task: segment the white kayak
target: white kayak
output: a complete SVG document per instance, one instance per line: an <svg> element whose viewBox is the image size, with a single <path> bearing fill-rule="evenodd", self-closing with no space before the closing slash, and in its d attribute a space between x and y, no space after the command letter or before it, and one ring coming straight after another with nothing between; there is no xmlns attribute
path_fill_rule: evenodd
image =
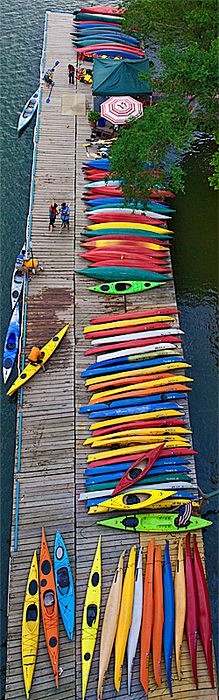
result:
<svg viewBox="0 0 219 700"><path fill-rule="evenodd" d="M121 554L109 593L103 619L101 636L99 662L98 695L97 693L98 700L102 700L103 687L105 675L107 671L109 664L117 628L120 606L122 589L125 549Z"/></svg>
<svg viewBox="0 0 219 700"><path fill-rule="evenodd" d="M20 314L19 305L17 304L13 310L7 331L4 345L2 367L3 379L4 383L6 383L10 375L14 365L16 358L18 350L20 334Z"/></svg>
<svg viewBox="0 0 219 700"><path fill-rule="evenodd" d="M163 220L169 219L173 218L164 214L160 214L156 212L145 210L130 208L119 207L117 208L109 208L93 208L92 211L86 211L86 215L91 217L95 214L112 214L112 220L115 220L115 214L141 215L144 215L151 218Z"/></svg>
<svg viewBox="0 0 219 700"><path fill-rule="evenodd" d="M17 128L18 132L22 131L25 128L32 118L37 108L39 103L40 91L40 85L38 88L29 99L25 105L20 115Z"/></svg>
<svg viewBox="0 0 219 700"><path fill-rule="evenodd" d="M23 286L24 280L24 274L18 272L16 268L16 264L15 264L12 276L11 285L11 303L12 309L13 309L17 302L21 294ZM20 252L20 256L22 254L25 249L25 243L24 243Z"/></svg>
<svg viewBox="0 0 219 700"><path fill-rule="evenodd" d="M185 333L177 328L166 328L164 329L160 329L152 331L143 331L136 333L130 333L122 335L114 336L108 336L104 338L100 338L91 340L91 344L95 346L109 344L126 341L148 338L154 338L162 336L175 335L181 335Z"/></svg>
<svg viewBox="0 0 219 700"><path fill-rule="evenodd" d="M164 482L154 484L150 484L149 488L151 492L158 489L161 490L168 490L168 491L172 490L179 491L184 489L188 491L197 489L196 485L190 482L185 481L179 482L173 481L171 482ZM78 499L80 501L84 501L96 499L104 499L112 496L114 488L110 489L105 489L96 491L84 492L81 493ZM138 490L142 491L142 486L137 487L137 485L131 489L129 489L128 491L129 495L134 489L135 493ZM106 482L107 480L107 473L106 475ZM110 464L109 469L110 471Z"/></svg>
<svg viewBox="0 0 219 700"><path fill-rule="evenodd" d="M112 352L104 354L104 361L120 357L134 355L139 354L137 355L153 352L158 352L164 350L168 350L172 349L177 350L179 345L172 343L159 343L140 347L129 348L125 348L116 352ZM103 361L103 355L101 354L96 357L97 362Z"/></svg>
<svg viewBox="0 0 219 700"><path fill-rule="evenodd" d="M128 681L128 694L131 695L131 682L133 665L136 652L137 646L141 625L142 614L143 598L143 583L142 560L142 547L140 547L137 564L135 575L135 580L134 597L132 613L132 621L129 633L127 648Z"/></svg>
<svg viewBox="0 0 219 700"><path fill-rule="evenodd" d="M106 180L108 181L102 180L98 180L100 181L92 181L92 182L88 184L84 184L86 189L107 186L119 187L122 185L122 181L118 180Z"/></svg>

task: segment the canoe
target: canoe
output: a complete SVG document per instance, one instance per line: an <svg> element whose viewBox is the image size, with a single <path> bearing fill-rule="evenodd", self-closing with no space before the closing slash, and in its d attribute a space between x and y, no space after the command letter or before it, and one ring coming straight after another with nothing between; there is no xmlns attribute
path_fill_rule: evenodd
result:
<svg viewBox="0 0 219 700"><path fill-rule="evenodd" d="M98 700L102 700L103 687L105 675L108 669L113 646L115 638L118 621L121 600L123 577L124 560L125 556L125 549L120 556L118 564L113 580L107 600L102 626L100 646L99 663L98 691L97 696Z"/></svg>
<svg viewBox="0 0 219 700"><path fill-rule="evenodd" d="M123 250L131 251L136 248L142 251L146 250L155 252L159 252L163 255L164 253L168 254L169 248L169 243L165 244L163 240L158 243L154 243L150 238L143 240L137 236L132 236L126 241L123 236L120 236L115 234L108 237L94 237L91 241L87 241L81 244L81 246L89 249L96 250L103 248L111 249L109 248L117 249L119 246Z"/></svg>
<svg viewBox="0 0 219 700"><path fill-rule="evenodd" d="M174 590L172 574L169 551L169 542L167 539L164 551L163 572L163 597L164 613L163 636L163 648L166 676L170 695L172 698L172 657L173 653L174 631L175 608L174 605Z"/></svg>
<svg viewBox="0 0 219 700"><path fill-rule="evenodd" d="M48 651L54 675L56 686L58 689L58 682L59 678L58 673L58 653L59 641L58 618L58 606L54 576L50 554L46 540L44 528L42 528L42 534L40 558L40 565L39 569L40 575L40 600L44 631Z"/></svg>
<svg viewBox="0 0 219 700"><path fill-rule="evenodd" d="M152 513L145 515L141 514L137 515L128 515L97 521L96 525L101 525L127 531L142 532L186 532L189 530L201 529L212 524L212 522L196 516L191 516L189 525L178 528L175 523L176 518L176 514L172 513Z"/></svg>
<svg viewBox="0 0 219 700"><path fill-rule="evenodd" d="M162 569L162 558L161 545L158 545L155 550L154 563L154 596L153 600L154 612L152 639L153 665L154 675L156 683L160 688L161 685L161 668L162 646L162 641L164 617L163 600L163 592Z"/></svg>
<svg viewBox="0 0 219 700"><path fill-rule="evenodd" d="M127 667L128 689L128 694L131 695L131 687L132 673L133 667L140 631L142 615L143 597L143 584L142 561L142 547L140 547L139 552L137 563L135 576L134 591L134 596L132 614L132 619L131 626L129 632L127 647Z"/></svg>
<svg viewBox="0 0 219 700"><path fill-rule="evenodd" d="M40 614L39 597L39 580L38 571L37 554L35 550L32 560L28 576L23 609L22 628L22 664L25 689L27 699L28 699L32 683L35 665L36 661L39 635Z"/></svg>
<svg viewBox="0 0 219 700"><path fill-rule="evenodd" d="M154 548L154 539L151 539L148 544L147 559L144 580L143 607L141 635L140 660L140 681L144 689L147 697L148 692L149 657L151 642L153 619L153 570Z"/></svg>
<svg viewBox="0 0 219 700"><path fill-rule="evenodd" d="M3 376L3 382L6 383L12 371L16 358L18 350L19 345L20 331L20 315L19 304L16 304L12 312L12 313L6 335L3 352L2 368Z"/></svg>
<svg viewBox="0 0 219 700"><path fill-rule="evenodd" d="M163 222L167 219L171 219L171 217L167 215L156 212L139 209L135 209L132 207L117 207L111 208L103 207L101 208L94 208L91 212L87 210L87 216L93 219L95 214L99 215L102 219L102 215L109 214L110 217L115 219L115 215L120 215L126 214L131 217L136 216L145 216L151 219L155 219L160 220Z"/></svg>
<svg viewBox="0 0 219 700"><path fill-rule="evenodd" d="M135 223L134 227L136 231L149 231L153 233L157 233L166 237L173 232L168 229L153 225L145 223L143 221ZM117 218L110 222L110 227L116 230L118 229L124 229L128 230L133 228L132 220L134 223L134 219L132 218L131 222L127 221L128 222L121 221ZM107 228L106 226L106 222L95 224L91 224L86 228L89 230L100 231ZM118 234L120 231L118 230ZM100 234L95 234L98 235Z"/></svg>
<svg viewBox="0 0 219 700"><path fill-rule="evenodd" d="M131 281L145 281L160 282L171 281L172 277L173 276L169 276L155 272L141 269L134 267L126 267L118 268L114 266L105 266L96 268L90 267L78 270L76 270L77 273L91 278L109 281L117 281L119 276L120 280L124 281L128 279Z"/></svg>
<svg viewBox="0 0 219 700"><path fill-rule="evenodd" d="M74 584L67 550L62 537L59 531L56 531L54 550L54 569L56 588L59 608L65 629L69 639L72 640L75 620L75 599Z"/></svg>
<svg viewBox="0 0 219 700"><path fill-rule="evenodd" d="M120 281L114 282L108 284L106 283L93 287L89 287L89 291L93 291L98 293L111 294L113 295L118 294L123 295L143 292L154 288L161 285L165 284L165 282L153 282L147 281L149 282L133 281Z"/></svg>
<svg viewBox="0 0 219 700"><path fill-rule="evenodd" d="M8 391L7 394L9 396L13 395L14 392L20 388L40 370L41 366L39 363L37 366L28 363L24 369L17 378ZM55 335L40 349L44 354L43 362L46 363L55 351L68 329L70 324L68 323Z"/></svg>
<svg viewBox="0 0 219 700"><path fill-rule="evenodd" d="M210 605L208 590L204 571L197 545L196 538L194 534L193 544L194 552L194 569L196 584L198 616L198 624L199 632L204 652L212 687L215 688L214 679L212 649L212 629Z"/></svg>
<svg viewBox="0 0 219 700"><path fill-rule="evenodd" d="M88 680L93 656L96 640L99 623L101 595L101 537L100 535L98 542L91 569L86 592L83 614L82 625L82 636L81 641L82 647L82 700L85 698Z"/></svg>
<svg viewBox="0 0 219 700"><path fill-rule="evenodd" d="M13 271L11 283L11 302L12 310L13 310L21 294L23 286L24 280L24 274L20 274L16 269L16 265ZM21 249L20 254L22 254L25 250L25 243L24 243Z"/></svg>
<svg viewBox="0 0 219 700"><path fill-rule="evenodd" d="M20 132L25 128L32 118L37 108L39 103L40 93L40 85L38 88L29 99L25 105L19 117L19 119L17 128L18 132Z"/></svg>
<svg viewBox="0 0 219 700"><path fill-rule="evenodd" d="M129 558L123 584L120 609L115 641L115 655L114 678L114 685L118 693L120 688L123 664L127 642L129 632L131 624L134 592L135 570L136 546L133 546L130 551Z"/></svg>
<svg viewBox="0 0 219 700"><path fill-rule="evenodd" d="M102 513L114 511L128 511L128 512L147 508L164 499L169 498L174 495L174 491L160 491L162 490L153 491L142 487L141 491L137 491L132 490L132 492L126 492L122 494L103 501L99 503L99 505L90 508L88 513Z"/></svg>
<svg viewBox="0 0 219 700"><path fill-rule="evenodd" d="M181 680L181 654L185 622L186 610L186 594L185 571L184 567L183 544L183 540L182 537L179 541L175 575L174 583L175 599L175 652L176 664L178 679Z"/></svg>
<svg viewBox="0 0 219 700"><path fill-rule="evenodd" d="M190 537L187 533L186 540L185 569L186 589L186 634L193 675L196 687L198 690L197 663L197 649L198 627L198 615L197 596L196 581L190 545ZM191 529L187 525L185 529Z"/></svg>
<svg viewBox="0 0 219 700"><path fill-rule="evenodd" d="M127 357L124 362L114 362L114 364L109 365L97 366L101 363L94 363L88 366L86 370L82 371L81 377L85 379L85 384L88 385L91 383L99 381L100 377L103 382L105 377L109 380L113 375L124 376L126 371L131 373L130 376L132 376L132 372L136 370L138 372L139 369L154 371L159 371L158 367L164 367L165 370L167 365L176 368L175 365L178 364L179 368L192 367L189 363L185 362L183 357L176 355L168 356L146 360L140 360L133 361Z"/></svg>

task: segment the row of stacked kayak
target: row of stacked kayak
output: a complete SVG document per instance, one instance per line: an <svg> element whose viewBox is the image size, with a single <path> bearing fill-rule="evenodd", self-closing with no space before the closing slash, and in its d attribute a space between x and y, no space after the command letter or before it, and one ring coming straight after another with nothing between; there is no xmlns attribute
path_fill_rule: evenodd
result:
<svg viewBox="0 0 219 700"><path fill-rule="evenodd" d="M212 651L212 630L209 599L205 575L195 535L193 537L193 555L189 533L185 539L185 554L183 538L179 539L174 569L172 569L169 548L170 544L167 539L163 554L160 543L155 548L155 539L151 539L148 544L144 578L142 560L143 548L140 547L136 564L136 546L131 547L126 570L124 575L125 549L121 554L107 599L102 625L100 642L98 687L97 696L98 700L102 700L104 683L114 646L114 689L119 692L121 683L125 654L127 655L127 669L128 693L131 694L131 682L138 642L140 639L140 681L148 698L149 688L154 681L150 676L153 672L155 683L160 688L162 684L162 649L163 653L166 678L170 694L172 696L172 662L175 645L175 655L177 675L180 682L183 677L183 666L181 662L182 643L185 629L195 687L198 688L197 660L197 640L200 635L212 687L214 687L214 681ZM90 572L84 606L82 626L82 700L84 700L99 626L102 582L101 571L101 537L100 537ZM149 664L151 655L153 662L153 670Z"/></svg>
<svg viewBox="0 0 219 700"><path fill-rule="evenodd" d="M125 34L122 28L123 19L123 15L118 13L116 9L110 6L107 8L99 6L99 11L93 12L93 8L87 8L75 12L73 40L76 52L84 57L103 56L113 58L117 58L140 59L145 57L145 53L140 47L138 39L132 36Z"/></svg>
<svg viewBox="0 0 219 700"><path fill-rule="evenodd" d="M58 688L59 670L58 664L59 644L59 631L58 608L68 637L72 642L75 622L75 598L74 583L67 550L63 539L59 531L56 531L54 546L53 565L43 527L39 563L39 570L36 550L34 552L28 577L23 609L22 630L22 659L23 673L26 697L29 698L37 656L40 622L40 608L42 618L45 637L49 656L56 686Z"/></svg>

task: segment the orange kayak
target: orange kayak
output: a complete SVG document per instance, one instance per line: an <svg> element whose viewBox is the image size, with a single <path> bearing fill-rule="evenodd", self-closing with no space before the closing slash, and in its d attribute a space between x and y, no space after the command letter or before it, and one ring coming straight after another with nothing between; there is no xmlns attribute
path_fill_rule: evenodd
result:
<svg viewBox="0 0 219 700"><path fill-rule="evenodd" d="M163 592L162 569L162 559L161 546L158 545L155 552L154 569L154 611L153 632L152 637L153 659L154 676L158 686L161 686L161 666L162 644L162 637L164 617L163 604Z"/></svg>
<svg viewBox="0 0 219 700"><path fill-rule="evenodd" d="M39 570L40 576L40 599L43 624L47 647L51 663L53 669L56 686L58 688L58 607L54 575L53 570L52 563L45 535L44 528L42 528L42 536L40 558L40 566Z"/></svg>
<svg viewBox="0 0 219 700"><path fill-rule="evenodd" d="M149 663L149 658L151 642L153 618L153 571L154 549L154 538L152 538L148 545L147 560L144 580L143 611L141 633L140 671L140 680L147 696L148 694L148 685Z"/></svg>

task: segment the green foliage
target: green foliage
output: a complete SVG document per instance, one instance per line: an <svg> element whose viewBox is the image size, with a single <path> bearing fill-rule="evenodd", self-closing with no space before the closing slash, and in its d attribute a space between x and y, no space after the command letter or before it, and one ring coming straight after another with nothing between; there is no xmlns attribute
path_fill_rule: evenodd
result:
<svg viewBox="0 0 219 700"><path fill-rule="evenodd" d="M219 152L217 151L213 156L210 162L210 164L214 169L214 171L212 175L208 178L210 185L210 186L214 187L215 190L219 190Z"/></svg>
<svg viewBox="0 0 219 700"><path fill-rule="evenodd" d="M203 131L216 135L217 125L217 97L218 93L217 76L218 72L217 61L217 0L164 0L129 0L124 0L125 16L124 31L136 31L137 35L150 47L158 46L157 52L160 63L160 70L152 69L150 75L152 90L164 94L166 98L153 107L146 107L143 118L134 122L128 129L122 130L121 136L112 148L112 169L116 176L124 181L124 192L126 196L147 196L148 190L157 180L157 173L144 167L144 163L150 161L156 164L162 164L159 168L159 183L166 187L172 187L176 192L183 189L184 176L182 168L169 156L172 151L179 153L188 148L193 138L194 131ZM212 166L217 162L212 158ZM210 181L215 178L213 174Z"/></svg>
<svg viewBox="0 0 219 700"><path fill-rule="evenodd" d="M96 123L100 117L100 113L96 110L90 110L88 113L88 121L90 122L94 122Z"/></svg>

